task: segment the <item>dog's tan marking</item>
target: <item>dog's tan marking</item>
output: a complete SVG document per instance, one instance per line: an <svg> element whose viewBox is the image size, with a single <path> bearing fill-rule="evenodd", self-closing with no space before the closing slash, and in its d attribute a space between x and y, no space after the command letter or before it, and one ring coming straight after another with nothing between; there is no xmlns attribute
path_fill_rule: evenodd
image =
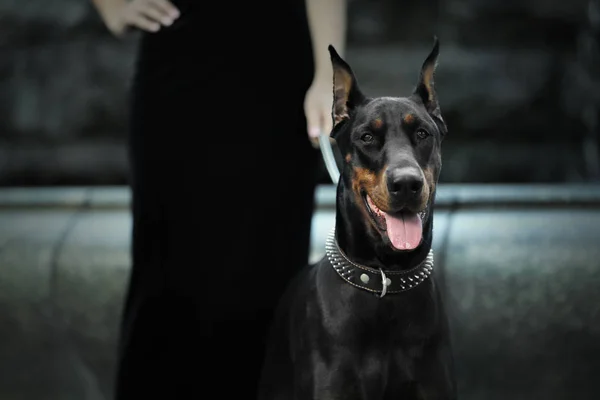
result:
<svg viewBox="0 0 600 400"><path fill-rule="evenodd" d="M386 167L382 168L378 173L365 168L355 167L352 182L352 189L355 196L356 204L362 204L361 209L366 220L369 221L373 228L375 228L374 223L370 217L363 200L362 195L362 191L366 192L376 206L383 211L389 210L390 195L387 188L385 171L388 169Z"/></svg>
<svg viewBox="0 0 600 400"><path fill-rule="evenodd" d="M354 173L352 179L352 189L356 197L360 198L362 190L365 190L369 195L377 187L380 180L375 172L361 167L354 167Z"/></svg>
<svg viewBox="0 0 600 400"><path fill-rule="evenodd" d="M403 122L406 124L412 124L415 120L415 119L414 115L409 113L410 114L406 114L403 118Z"/></svg>
<svg viewBox="0 0 600 400"><path fill-rule="evenodd" d="M427 205L431 194L435 191L436 184L434 175L433 171L431 167L427 167L423 170L423 174L425 181L421 194L421 203L419 207L420 209L424 209Z"/></svg>
<svg viewBox="0 0 600 400"><path fill-rule="evenodd" d="M422 69L422 82L427 90L428 96L428 102L434 101L434 95L435 95L433 86L435 67L435 63L430 63Z"/></svg>
<svg viewBox="0 0 600 400"><path fill-rule="evenodd" d="M371 127L375 130L380 130L383 126L383 120L380 118L375 118L371 123Z"/></svg>
<svg viewBox="0 0 600 400"><path fill-rule="evenodd" d="M347 155L346 153L345 160L348 163L350 163L352 159L352 157L351 153L348 153Z"/></svg>
<svg viewBox="0 0 600 400"><path fill-rule="evenodd" d="M334 83L333 87L334 97L334 126L343 120L349 117L347 107L347 103L350 91L353 83L352 81L352 77L346 70L339 68L334 68Z"/></svg>

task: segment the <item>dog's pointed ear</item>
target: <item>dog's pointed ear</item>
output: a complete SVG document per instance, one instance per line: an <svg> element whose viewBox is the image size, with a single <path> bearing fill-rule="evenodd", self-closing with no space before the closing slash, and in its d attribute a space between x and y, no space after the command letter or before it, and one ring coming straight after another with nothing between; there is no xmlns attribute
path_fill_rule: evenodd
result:
<svg viewBox="0 0 600 400"><path fill-rule="evenodd" d="M421 69L418 83L415 89L414 93L419 96L428 112L439 119L443 123L441 112L434 85L434 76L437 66L439 51L439 41L436 35L434 38L434 44L432 50L424 62Z"/></svg>
<svg viewBox="0 0 600 400"><path fill-rule="evenodd" d="M355 109L359 105L365 100L365 96L361 92L358 86L358 83L351 68L339 55L333 46L329 44L328 48L331 59L333 71L333 104L332 109L333 127L335 128L339 123L348 118Z"/></svg>

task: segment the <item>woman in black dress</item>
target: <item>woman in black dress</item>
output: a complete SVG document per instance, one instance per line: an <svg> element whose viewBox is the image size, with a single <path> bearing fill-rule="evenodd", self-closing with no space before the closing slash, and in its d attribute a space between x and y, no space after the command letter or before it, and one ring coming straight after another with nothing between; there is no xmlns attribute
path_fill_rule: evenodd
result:
<svg viewBox="0 0 600 400"><path fill-rule="evenodd" d="M130 144L133 231L132 244L132 268L121 330L116 391L116 400L154 398L174 399L206 396L254 398L263 352L263 343L276 301L293 274L308 261L311 219L319 153L308 139L331 129L332 75L327 45L332 44L344 54L346 15L345 0L296 0L252 2L139 0L93 0L108 29L118 37L130 29L143 30L132 88Z"/></svg>

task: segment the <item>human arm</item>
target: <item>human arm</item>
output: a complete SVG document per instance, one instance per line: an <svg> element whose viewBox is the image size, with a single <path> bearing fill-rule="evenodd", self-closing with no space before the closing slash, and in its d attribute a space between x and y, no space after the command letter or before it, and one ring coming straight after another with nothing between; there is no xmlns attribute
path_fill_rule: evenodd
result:
<svg viewBox="0 0 600 400"><path fill-rule="evenodd" d="M91 0L106 26L113 35L120 37L130 28L135 28L151 32L157 32L163 26L170 26L179 16L179 10L168 0Z"/></svg>
<svg viewBox="0 0 600 400"><path fill-rule="evenodd" d="M315 67L315 73L313 81L305 97L304 107L307 120L308 135L315 144L320 133L329 134L332 128L332 120L331 113L333 98L333 74L328 46L333 45L339 54L343 57L345 52L346 44L347 18L347 0L306 0L307 12L311 34Z"/></svg>

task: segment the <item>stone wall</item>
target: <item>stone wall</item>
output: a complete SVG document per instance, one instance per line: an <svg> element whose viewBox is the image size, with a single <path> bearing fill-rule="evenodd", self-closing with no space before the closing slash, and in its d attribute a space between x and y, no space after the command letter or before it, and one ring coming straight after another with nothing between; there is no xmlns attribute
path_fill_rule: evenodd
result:
<svg viewBox="0 0 600 400"><path fill-rule="evenodd" d="M442 179L447 182L568 182L598 179L598 92L600 66L598 48L598 1L586 0L465 0L379 1L355 0L350 2L350 22L348 60L354 67L364 89L371 94L406 95L414 86L418 70L431 45L433 34L438 35L442 45L437 81L441 105L451 132L444 144L444 164ZM51 8L42 0L1 0L0 49L0 184L118 184L127 182L125 150L126 97L135 49L135 36L121 42L112 38L104 28L89 1L55 0Z"/></svg>
<svg viewBox="0 0 600 400"><path fill-rule="evenodd" d="M125 153L127 93L135 48L135 37L119 41L108 34L89 1L73 0L53 0L51 7L46 0L1 0L0 13L3 22L0 26L0 47L3 53L0 62L0 183L9 184L100 183L121 183L125 181L126 168Z"/></svg>
<svg viewBox="0 0 600 400"><path fill-rule="evenodd" d="M582 155L589 167L590 178L594 180L600 180L600 148L598 144L600 139L600 0L590 0L587 12L587 19L584 23L577 39L576 50L576 58L568 63L563 86L565 94L562 105L568 114L582 121L584 125L583 151Z"/></svg>

